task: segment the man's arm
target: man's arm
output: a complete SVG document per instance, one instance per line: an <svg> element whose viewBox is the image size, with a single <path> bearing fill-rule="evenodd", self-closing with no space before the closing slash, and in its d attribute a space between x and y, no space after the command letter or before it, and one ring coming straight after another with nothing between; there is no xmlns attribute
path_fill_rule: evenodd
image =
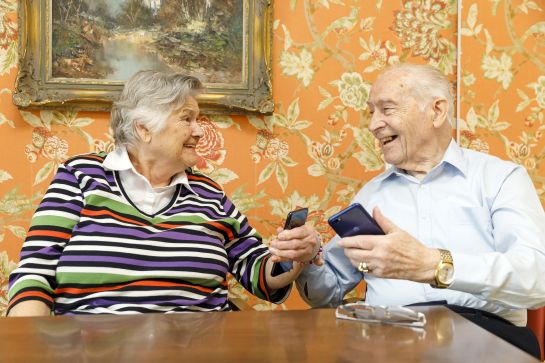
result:
<svg viewBox="0 0 545 363"><path fill-rule="evenodd" d="M545 214L536 193L532 182L525 170L521 167L517 167L506 177L492 203L491 211L493 234L496 252L475 255L471 254L453 253L455 272L455 279L450 288L470 293L489 301L493 301L514 307L527 308L535 308L545 305L545 236Z"/></svg>

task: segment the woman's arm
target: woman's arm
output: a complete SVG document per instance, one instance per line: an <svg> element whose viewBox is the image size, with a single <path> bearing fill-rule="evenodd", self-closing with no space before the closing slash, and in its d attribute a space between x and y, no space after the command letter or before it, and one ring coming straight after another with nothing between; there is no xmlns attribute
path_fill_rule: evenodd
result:
<svg viewBox="0 0 545 363"><path fill-rule="evenodd" d="M287 271L275 276L272 275L272 271L275 264L271 259L268 259L266 263L266 282L269 290L274 291L282 288L292 283L298 277L300 273L303 269L304 265L303 263L293 262L291 270Z"/></svg>
<svg viewBox="0 0 545 363"><path fill-rule="evenodd" d="M43 316L47 316L51 315L51 311L48 305L40 301L34 300L25 301L21 302L12 308L9 312L8 317L20 317Z"/></svg>
<svg viewBox="0 0 545 363"><path fill-rule="evenodd" d="M320 264L321 239L312 226L306 226L299 227L289 230L283 231L279 229L280 234L276 240L272 241L270 250L273 254L271 258L267 260L266 269L266 281L270 290L274 291L291 284L300 274L306 264L311 263ZM271 274L275 262L282 261L293 261L291 265L291 269L275 276ZM288 266L284 263L283 267Z"/></svg>
<svg viewBox="0 0 545 363"><path fill-rule="evenodd" d="M25 315L49 315L53 307L56 284L56 268L65 246L71 237L73 226L79 221L81 209L83 205L83 198L78 181L71 168L63 164L59 168L40 204L33 216L30 227L21 251L21 258L17 268L10 275L9 303L7 309L8 316ZM25 306L18 307L19 303Z"/></svg>

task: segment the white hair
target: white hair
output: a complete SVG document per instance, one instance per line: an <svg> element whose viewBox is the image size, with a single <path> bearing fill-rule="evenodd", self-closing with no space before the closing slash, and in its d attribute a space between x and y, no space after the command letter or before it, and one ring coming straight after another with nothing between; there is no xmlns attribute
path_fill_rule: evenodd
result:
<svg viewBox="0 0 545 363"><path fill-rule="evenodd" d="M450 124L455 128L454 109L454 99L453 86L446 76L433 66L425 64L420 64L400 63L389 67L380 74L377 80L391 72L401 72L405 76L409 77L411 82L409 84L413 91L418 95L420 99L431 103L438 98L446 99L448 107L447 112L447 118Z"/></svg>
<svg viewBox="0 0 545 363"><path fill-rule="evenodd" d="M156 71L146 70L137 72L126 82L118 101L114 102L111 112L111 123L116 145L135 145L139 139L134 126L137 121L153 133L160 131L165 126L165 122L174 109L183 105L189 96L195 97L204 90L200 80L194 77L176 73L165 73Z"/></svg>

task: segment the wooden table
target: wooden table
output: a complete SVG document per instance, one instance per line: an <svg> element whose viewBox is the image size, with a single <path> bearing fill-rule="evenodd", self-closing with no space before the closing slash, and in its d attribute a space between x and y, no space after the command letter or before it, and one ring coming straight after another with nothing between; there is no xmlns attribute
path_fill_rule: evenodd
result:
<svg viewBox="0 0 545 363"><path fill-rule="evenodd" d="M0 362L46 363L51 362L159 362L261 362L371 362L480 362L538 362L534 358L443 307L417 308L426 314L428 323L425 329L415 330L409 328L363 323L336 319L334 309L322 309L299 311L210 313L176 314L169 315L155 314L120 316L66 316L35 318L0 318Z"/></svg>

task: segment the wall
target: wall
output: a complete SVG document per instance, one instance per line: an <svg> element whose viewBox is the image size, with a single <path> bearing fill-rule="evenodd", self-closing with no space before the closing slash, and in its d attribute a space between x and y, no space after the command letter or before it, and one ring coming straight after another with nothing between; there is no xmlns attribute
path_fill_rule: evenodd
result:
<svg viewBox="0 0 545 363"><path fill-rule="evenodd" d="M369 118L365 103L370 86L379 70L388 64L404 61L435 64L456 81L456 0L275 0L274 5L273 90L276 107L274 115L263 117L230 116L205 120L206 136L202 142L200 167L221 182L230 196L268 241L288 211L298 206L307 206L311 211L311 221L327 240L332 234L325 221L327 217L349 203L352 196L364 183L382 170L383 164L379 150L366 128ZM545 79L540 51L543 47L543 13L533 1L465 0L462 15L464 20L462 65L461 144L520 162L529 169L543 201L545 178L541 163L545 146L540 133L545 105ZM0 2L0 153L4 155L0 167L0 311L5 307L8 272L14 268L30 217L58 164L71 155L113 147L106 113L27 112L17 110L10 101L16 72L16 1L4 0ZM275 307L242 293L240 287L232 284L232 294L257 309L281 309L306 307L295 292L283 306ZM523 42L512 36L512 32L520 37L527 32ZM362 288L354 293L361 296Z"/></svg>

